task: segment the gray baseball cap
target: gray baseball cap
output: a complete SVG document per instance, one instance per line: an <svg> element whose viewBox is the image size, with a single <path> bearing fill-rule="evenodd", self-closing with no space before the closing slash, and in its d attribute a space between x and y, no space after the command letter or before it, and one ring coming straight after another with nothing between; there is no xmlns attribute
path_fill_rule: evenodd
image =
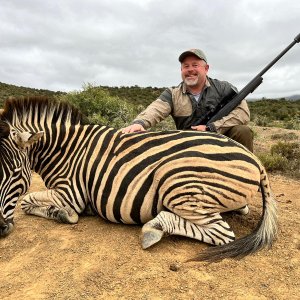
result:
<svg viewBox="0 0 300 300"><path fill-rule="evenodd" d="M188 50L182 53L179 57L179 61L182 63L183 60L188 56L194 55L195 56L201 59L202 60L204 60L207 64L207 60L206 56L202 50L198 49L192 49Z"/></svg>

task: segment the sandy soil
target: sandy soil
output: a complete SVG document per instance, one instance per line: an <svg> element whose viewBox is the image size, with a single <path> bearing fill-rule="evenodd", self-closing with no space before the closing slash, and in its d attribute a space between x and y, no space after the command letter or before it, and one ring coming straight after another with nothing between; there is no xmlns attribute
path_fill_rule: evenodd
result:
<svg viewBox="0 0 300 300"><path fill-rule="evenodd" d="M193 257L208 246L191 239L173 236L165 238L151 249L145 251L141 249L139 241L140 227L109 223L97 217L81 217L77 225L65 225L41 218L24 215L19 206L17 207L15 219L16 225L14 232L6 238L0 239L0 283L1 299L149 299L285 299L300 299L300 200L299 193L300 181L273 174L270 177L273 190L277 199L279 210L279 236L271 250L265 250L241 260L227 260L212 264L197 262L183 263L187 259ZM260 217L261 209L261 199L259 193L250 207L250 215L240 216L233 213L225 216L238 237L245 235L255 227ZM259 129L256 141L256 147L266 144L266 139L261 136L274 131ZM44 188L43 183L35 173L30 191L36 191ZM181 267L175 271L171 270L170 265L175 264Z"/></svg>

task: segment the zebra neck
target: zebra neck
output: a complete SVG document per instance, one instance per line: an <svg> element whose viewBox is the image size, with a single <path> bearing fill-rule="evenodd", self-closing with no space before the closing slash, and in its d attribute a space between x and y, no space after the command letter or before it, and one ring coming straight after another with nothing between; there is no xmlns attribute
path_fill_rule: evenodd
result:
<svg viewBox="0 0 300 300"><path fill-rule="evenodd" d="M45 134L40 143L36 144L36 146L32 148L29 154L32 170L41 175L45 182L50 178L58 177L67 178L71 175L70 168L74 174L74 172L81 168L82 161L88 161L90 162L96 159L104 153L106 149L112 147L113 143L110 142L119 136L116 130L105 126L93 125L58 126L53 126L45 130ZM98 149L97 156L93 155L96 151L91 151L91 149Z"/></svg>

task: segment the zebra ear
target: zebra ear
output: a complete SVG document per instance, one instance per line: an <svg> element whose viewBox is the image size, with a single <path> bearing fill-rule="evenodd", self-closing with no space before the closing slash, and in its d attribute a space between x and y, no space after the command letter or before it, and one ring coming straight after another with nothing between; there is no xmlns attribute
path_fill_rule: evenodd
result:
<svg viewBox="0 0 300 300"><path fill-rule="evenodd" d="M17 132L14 139L16 142L19 148L24 149L27 147L28 147L37 142L43 135L44 134L43 131L38 132L34 133L30 132Z"/></svg>

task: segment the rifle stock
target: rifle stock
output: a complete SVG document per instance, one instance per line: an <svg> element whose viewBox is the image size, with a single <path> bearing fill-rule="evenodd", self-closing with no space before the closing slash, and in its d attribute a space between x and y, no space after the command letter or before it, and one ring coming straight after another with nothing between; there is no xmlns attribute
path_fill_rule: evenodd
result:
<svg viewBox="0 0 300 300"><path fill-rule="evenodd" d="M262 75L268 71L282 56L292 48L295 44L300 42L300 33L294 39L294 41L289 45L274 59L245 86L242 90L238 93L229 101L224 101L227 103L222 103L223 101L212 111L208 112L204 117L196 121L194 125L199 125L204 123L207 124L211 123L220 119L227 115L240 104L243 99L244 99L251 93L261 84L263 80Z"/></svg>

